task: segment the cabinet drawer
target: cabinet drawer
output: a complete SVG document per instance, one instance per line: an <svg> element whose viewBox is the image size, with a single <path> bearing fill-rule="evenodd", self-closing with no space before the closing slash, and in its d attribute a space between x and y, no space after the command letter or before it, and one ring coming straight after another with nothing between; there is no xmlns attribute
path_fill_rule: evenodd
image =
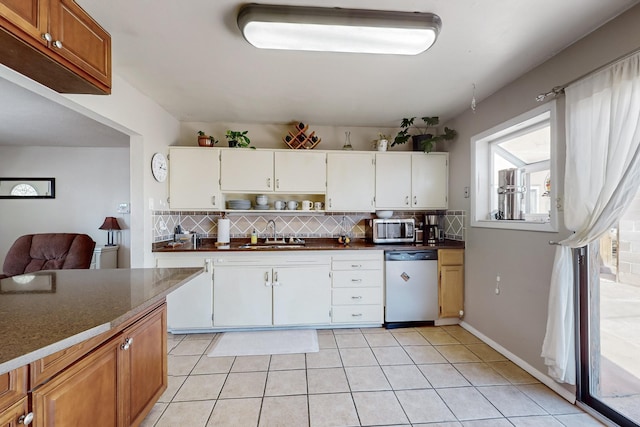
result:
<svg viewBox="0 0 640 427"><path fill-rule="evenodd" d="M0 412L27 396L27 367L21 367L19 368L0 375Z"/></svg>
<svg viewBox="0 0 640 427"><path fill-rule="evenodd" d="M381 287L383 283L383 274L382 270L365 270L361 271L332 271L333 287Z"/></svg>
<svg viewBox="0 0 640 427"><path fill-rule="evenodd" d="M463 265L464 261L464 250L460 249L442 249L438 251L438 256L440 265Z"/></svg>
<svg viewBox="0 0 640 427"><path fill-rule="evenodd" d="M356 306L336 306L332 308L332 323L383 323L383 312L382 305L363 305L359 306L355 305Z"/></svg>
<svg viewBox="0 0 640 427"><path fill-rule="evenodd" d="M371 270L382 270L382 261L373 259L363 260L338 260L334 259L332 262L332 270L344 270L348 271Z"/></svg>
<svg viewBox="0 0 640 427"><path fill-rule="evenodd" d="M374 288L338 288L332 290L332 305L361 305L382 304L382 291L380 287Z"/></svg>

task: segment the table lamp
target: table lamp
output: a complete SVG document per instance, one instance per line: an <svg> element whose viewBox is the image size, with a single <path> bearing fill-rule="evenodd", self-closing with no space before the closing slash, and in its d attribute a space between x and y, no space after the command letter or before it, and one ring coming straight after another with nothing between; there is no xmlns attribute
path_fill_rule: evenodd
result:
<svg viewBox="0 0 640 427"><path fill-rule="evenodd" d="M107 230L107 246L115 246L114 239L114 235L113 230L121 230L117 218L113 217L106 217L103 224L98 228L102 230Z"/></svg>

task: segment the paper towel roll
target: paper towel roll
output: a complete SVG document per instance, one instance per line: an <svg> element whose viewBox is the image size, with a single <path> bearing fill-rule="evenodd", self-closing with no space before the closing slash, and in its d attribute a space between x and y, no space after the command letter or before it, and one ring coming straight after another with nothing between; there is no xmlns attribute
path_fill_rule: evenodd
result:
<svg viewBox="0 0 640 427"><path fill-rule="evenodd" d="M219 218L217 225L217 242L222 243L230 243L230 219Z"/></svg>

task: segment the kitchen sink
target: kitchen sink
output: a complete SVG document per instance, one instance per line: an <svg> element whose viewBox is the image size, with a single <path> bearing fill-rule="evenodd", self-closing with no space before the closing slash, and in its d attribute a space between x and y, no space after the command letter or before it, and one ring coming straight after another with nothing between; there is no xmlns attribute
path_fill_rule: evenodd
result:
<svg viewBox="0 0 640 427"><path fill-rule="evenodd" d="M298 244L292 243L294 244L281 243L283 244L246 244L239 246L239 249L263 250L270 249L298 249L306 247L304 244Z"/></svg>

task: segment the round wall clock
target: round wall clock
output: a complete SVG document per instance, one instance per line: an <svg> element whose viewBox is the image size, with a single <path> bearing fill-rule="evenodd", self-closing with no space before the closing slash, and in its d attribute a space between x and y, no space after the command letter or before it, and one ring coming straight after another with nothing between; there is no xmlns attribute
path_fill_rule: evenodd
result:
<svg viewBox="0 0 640 427"><path fill-rule="evenodd" d="M162 182L166 180L168 172L167 160L165 156L161 153L156 153L152 156L151 165L152 173L154 177L157 181Z"/></svg>

